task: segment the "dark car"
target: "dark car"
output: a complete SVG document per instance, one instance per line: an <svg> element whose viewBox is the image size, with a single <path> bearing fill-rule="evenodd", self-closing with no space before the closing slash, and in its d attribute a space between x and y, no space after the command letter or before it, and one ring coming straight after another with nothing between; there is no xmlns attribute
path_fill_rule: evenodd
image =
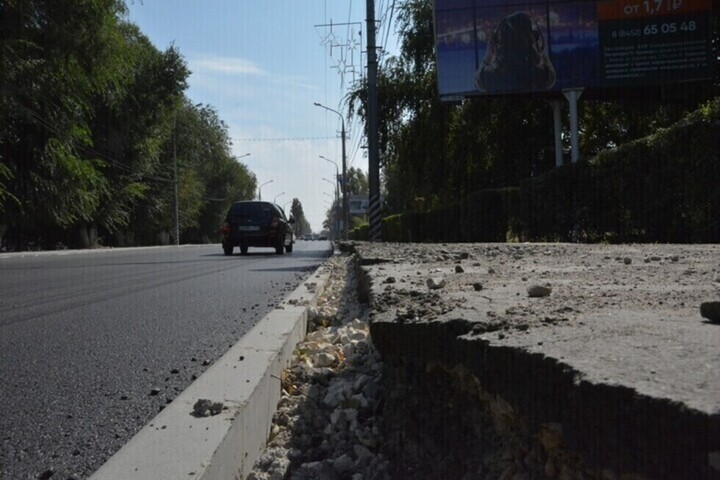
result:
<svg viewBox="0 0 720 480"><path fill-rule="evenodd" d="M276 254L283 254L283 250L292 253L294 240L291 226L294 222L294 218L287 219L282 208L273 203L260 201L243 201L234 203L230 208L222 229L222 244L225 255L231 255L235 246L239 246L241 254L246 254L249 247L266 247L275 248Z"/></svg>

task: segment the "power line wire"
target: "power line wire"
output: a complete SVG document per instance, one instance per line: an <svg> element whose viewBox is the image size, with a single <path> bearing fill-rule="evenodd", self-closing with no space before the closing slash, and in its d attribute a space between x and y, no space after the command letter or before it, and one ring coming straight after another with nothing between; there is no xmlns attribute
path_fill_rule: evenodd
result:
<svg viewBox="0 0 720 480"><path fill-rule="evenodd" d="M282 138L276 137L254 138L239 138L233 137L232 140L240 142L281 142L304 141L313 141L334 139L338 137L290 137Z"/></svg>
<svg viewBox="0 0 720 480"><path fill-rule="evenodd" d="M388 25L386 29L386 32L385 39L383 43L383 51L386 51L389 34L391 25L392 25L392 21L394 14L395 4L395 0L393 0L392 3L390 11L390 15L388 21Z"/></svg>

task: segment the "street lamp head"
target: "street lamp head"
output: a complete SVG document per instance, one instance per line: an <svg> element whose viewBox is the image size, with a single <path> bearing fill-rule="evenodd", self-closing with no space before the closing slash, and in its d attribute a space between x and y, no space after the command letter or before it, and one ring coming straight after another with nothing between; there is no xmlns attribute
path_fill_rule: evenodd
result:
<svg viewBox="0 0 720 480"><path fill-rule="evenodd" d="M261 191L262 187L268 184L273 182L272 178L271 180L262 184L258 187L258 200L262 200Z"/></svg>
<svg viewBox="0 0 720 480"><path fill-rule="evenodd" d="M320 158L329 162L333 164L336 168L336 175L338 170L338 164L334 161L329 159L329 158L322 156L324 155L319 155L319 159Z"/></svg>
<svg viewBox="0 0 720 480"><path fill-rule="evenodd" d="M344 118L342 114L338 111L334 109L328 107L317 102L314 102L314 105L321 108L334 113L340 117L343 127L343 132L344 130Z"/></svg>

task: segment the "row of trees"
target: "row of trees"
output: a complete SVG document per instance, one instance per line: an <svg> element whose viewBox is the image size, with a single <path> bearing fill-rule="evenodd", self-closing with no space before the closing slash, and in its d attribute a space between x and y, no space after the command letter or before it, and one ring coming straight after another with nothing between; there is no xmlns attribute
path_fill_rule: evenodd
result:
<svg viewBox="0 0 720 480"><path fill-rule="evenodd" d="M90 246L98 241L111 245L141 244L165 242L174 230L175 191L177 187L179 225L183 241L206 241L215 235L231 200L253 198L257 179L231 152L227 126L211 106L193 104L185 95L189 70L179 51L172 46L161 52L128 20L123 0L75 0L59 2L39 0L6 0L0 4L0 236L10 248L21 248L34 243L47 247L60 243L73 246Z"/></svg>
<svg viewBox="0 0 720 480"><path fill-rule="evenodd" d="M473 193L487 189L516 186L523 180L551 170L555 167L554 136L551 105L539 98L475 98L456 104L442 103L437 93L432 0L405 0L399 5L398 28L400 43L400 55L387 59L379 74L379 140L381 167L384 181L386 214L433 209L466 199ZM702 102L717 94L717 86L693 84L648 91L653 95L643 96L637 91L621 92L615 100L593 98L587 94L580 103L581 151L585 158L655 132L676 122ZM366 122L366 84L358 83L348 97L350 116L357 114Z"/></svg>
<svg viewBox="0 0 720 480"><path fill-rule="evenodd" d="M296 237L311 233L311 227L308 221L305 216L303 208L301 202L296 198L294 198L291 205L290 214L295 220L295 223L293 227L293 231Z"/></svg>

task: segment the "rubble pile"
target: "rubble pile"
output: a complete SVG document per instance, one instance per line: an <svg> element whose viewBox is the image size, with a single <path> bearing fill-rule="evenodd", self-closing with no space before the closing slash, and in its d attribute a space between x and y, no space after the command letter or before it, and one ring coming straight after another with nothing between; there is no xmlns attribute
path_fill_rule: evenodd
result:
<svg viewBox="0 0 720 480"><path fill-rule="evenodd" d="M498 478L520 480L528 478L600 478L588 474L578 459L565 453L559 445L548 446L542 437L530 438L523 423L503 399L486 393L474 377L458 366L451 368L439 365L384 365L369 338L368 310L356 300L357 281L353 273L353 257L336 255L327 262L332 273L316 308L309 308L308 334L295 350L291 366L285 371L282 380L283 395L274 416L268 444L248 480L312 479L333 480L361 480L403 478L456 478L475 479ZM438 314L456 307L456 303L428 284L426 293L415 296L407 315L414 316L422 312Z"/></svg>
<svg viewBox="0 0 720 480"><path fill-rule="evenodd" d="M497 245L359 244L346 246L347 255L332 257L327 264L332 273L316 308L310 308L309 332L282 378L283 395L275 415L268 446L257 463L250 479L495 479L575 479L710 478L707 458L717 450L716 371L709 367L717 356L717 284L717 246L631 246L548 244ZM658 425L667 430L666 438L657 435ZM616 432L623 432L623 444L617 442Z"/></svg>
<svg viewBox="0 0 720 480"><path fill-rule="evenodd" d="M331 272L329 281L315 308L309 308L308 334L295 350L291 366L284 372L282 380L283 394L273 419L268 445L248 478L252 480L311 479L388 479L388 462L378 450L382 447L381 416L382 397L381 384L382 363L370 340L366 313L356 300L356 286L349 256L331 258L326 265Z"/></svg>

